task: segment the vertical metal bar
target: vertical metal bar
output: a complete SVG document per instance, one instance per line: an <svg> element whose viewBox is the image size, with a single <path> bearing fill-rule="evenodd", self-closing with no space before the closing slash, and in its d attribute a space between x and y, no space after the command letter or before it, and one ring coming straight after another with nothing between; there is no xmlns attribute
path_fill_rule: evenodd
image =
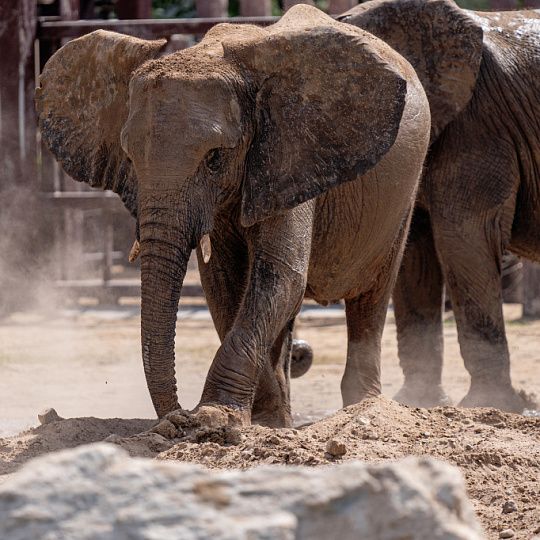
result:
<svg viewBox="0 0 540 540"><path fill-rule="evenodd" d="M197 16L201 18L226 17L228 13L228 0L196 0L196 8Z"/></svg>
<svg viewBox="0 0 540 540"><path fill-rule="evenodd" d="M103 278L104 286L107 286L112 276L113 255L114 243L114 236L113 213L111 210L103 209L104 238L103 253Z"/></svg>
<svg viewBox="0 0 540 540"><path fill-rule="evenodd" d="M312 0L284 0L283 3L283 7L284 11L286 11L292 7L294 5L302 3L303 4L314 5L314 1Z"/></svg>
<svg viewBox="0 0 540 540"><path fill-rule="evenodd" d="M116 7L117 14L119 19L144 19L151 18L151 12L152 4L151 0L117 0Z"/></svg>
<svg viewBox="0 0 540 540"><path fill-rule="evenodd" d="M271 15L271 0L240 0L240 15L248 17L255 16L267 16Z"/></svg>
<svg viewBox="0 0 540 540"><path fill-rule="evenodd" d="M329 0L328 9L328 13L332 15L337 15L349 10L353 7L358 4L358 0Z"/></svg>

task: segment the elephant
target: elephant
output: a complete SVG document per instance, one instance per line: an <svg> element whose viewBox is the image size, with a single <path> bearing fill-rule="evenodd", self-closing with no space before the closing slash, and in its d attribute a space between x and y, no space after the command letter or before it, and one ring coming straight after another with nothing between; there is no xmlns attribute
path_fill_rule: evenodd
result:
<svg viewBox="0 0 540 540"><path fill-rule="evenodd" d="M43 70L36 96L41 136L66 172L77 180L117 193L136 220L141 260L141 333L143 365L152 402L160 419L179 407L175 370L174 344L178 304L189 255L196 248L202 286L221 344L208 371L199 406L221 414L227 424L248 425L251 421L270 426L291 426L289 377L293 324L305 295L323 304L345 298L347 311L348 351L342 392L345 405L380 393L380 343L388 302L396 278L407 234L430 133L429 102L412 66L381 40L358 28L337 22L312 6L297 5L271 27L225 24L214 26L196 46L160 57L164 41L147 41L100 30L69 42L52 56Z"/></svg>
<svg viewBox="0 0 540 540"><path fill-rule="evenodd" d="M462 10L450 0L373 0L360 5L341 15L338 20L360 27L382 39L407 59L416 70L430 102L432 123L430 143L407 246L393 296L398 337L398 351L405 382L395 398L405 404L427 407L446 404L449 400L441 384L443 357L442 310L444 283L449 293L456 320L461 354L470 376L470 388L460 404L467 407L488 406L521 413L526 403L511 383L509 354L502 309L501 272L504 250L540 262L540 11L485 13Z"/></svg>

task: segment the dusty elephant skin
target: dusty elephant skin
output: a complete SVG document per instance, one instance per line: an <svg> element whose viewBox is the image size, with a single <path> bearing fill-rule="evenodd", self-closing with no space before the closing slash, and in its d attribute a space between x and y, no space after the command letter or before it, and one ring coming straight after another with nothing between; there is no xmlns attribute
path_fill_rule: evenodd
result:
<svg viewBox="0 0 540 540"><path fill-rule="evenodd" d="M68 538L72 540L170 539L261 540L269 539L298 540L357 539L398 540L408 538L419 540L479 540L484 537L466 495L462 478L456 467L428 458L408 458L395 463L371 464L356 462L325 468L293 467L261 467L246 471L209 471L195 464L176 464L129 458L123 451L106 444L96 444L54 454L30 463L0 487L0 537L12 540L33 540L39 538Z"/></svg>
<svg viewBox="0 0 540 540"><path fill-rule="evenodd" d="M67 44L50 59L40 80L37 99L42 135L66 171L78 180L116 191L137 220L142 261L142 348L145 373L156 413L161 417L178 407L174 366L174 332L179 298L189 253L197 247L201 278L212 316L222 342L208 374L200 404L216 406L216 414L232 422L290 425L289 368L293 323L304 294L323 303L346 299L349 344L342 396L346 405L380 392L380 341L388 300L397 273L428 141L430 127L429 104L411 65L384 43L360 29L339 23L310 6L297 6L270 28L223 24L212 29L198 46L143 63L157 54L164 43L143 41L101 30Z"/></svg>
<svg viewBox="0 0 540 540"><path fill-rule="evenodd" d="M492 406L520 413L526 405L511 385L509 356L502 310L501 277L502 255L507 250L540 262L540 11L481 13L462 10L452 2L444 0L374 0L361 5L341 16L340 20L361 27L383 39L411 62L424 86L430 103L432 119L432 138L407 247L394 293L400 362L405 375L405 385L395 398L405 403L426 406L447 403L447 398L441 386L443 355L442 328L442 309L443 283L447 285L456 317L461 352L471 377L470 390L460 404L467 406Z"/></svg>

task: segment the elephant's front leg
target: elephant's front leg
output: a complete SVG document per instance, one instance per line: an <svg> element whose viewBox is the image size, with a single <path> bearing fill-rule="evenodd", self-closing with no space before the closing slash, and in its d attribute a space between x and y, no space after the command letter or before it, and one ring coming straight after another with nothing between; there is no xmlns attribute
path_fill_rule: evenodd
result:
<svg viewBox="0 0 540 540"><path fill-rule="evenodd" d="M268 359L264 364L264 370L260 377L252 409L252 422L271 427L289 427L292 423L290 400L290 368L292 349L292 333L294 320L290 320L285 326L274 343Z"/></svg>
<svg viewBox="0 0 540 540"><path fill-rule="evenodd" d="M280 358L283 343L279 343L280 335L285 337L284 330L299 310L304 294L311 244L311 236L313 203L306 203L278 217L266 220L246 231L250 255L247 286L232 329L226 335L209 371L200 404L222 405L235 412L243 423L249 423L258 385L264 386L267 381L260 381L261 377L277 377L271 360L273 347L278 347ZM275 413L277 418L282 418L281 423L290 424L290 409L287 390L281 408ZM287 345L287 356L291 346Z"/></svg>

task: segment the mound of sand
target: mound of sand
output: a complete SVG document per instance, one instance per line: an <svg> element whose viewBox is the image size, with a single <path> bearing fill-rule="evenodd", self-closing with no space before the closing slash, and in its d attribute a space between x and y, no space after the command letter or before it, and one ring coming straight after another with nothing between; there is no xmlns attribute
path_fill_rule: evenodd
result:
<svg viewBox="0 0 540 540"><path fill-rule="evenodd" d="M255 426L240 429L231 434L219 429L206 429L186 440L171 438L155 433L139 433L150 428L153 422L145 420L101 420L93 418L62 420L33 429L17 437L0 440L0 471L10 472L30 458L50 451L105 439L126 448L132 455L154 456L158 459L199 463L210 468L246 468L263 463L319 465L354 459L375 462L411 455L437 457L458 465L465 477L469 495L489 538L498 538L503 530L512 529L515 535L506 537L529 540L540 531L540 418L530 418L489 409L434 408L430 410L409 408L382 397L348 407L321 421L295 429L273 429Z"/></svg>

